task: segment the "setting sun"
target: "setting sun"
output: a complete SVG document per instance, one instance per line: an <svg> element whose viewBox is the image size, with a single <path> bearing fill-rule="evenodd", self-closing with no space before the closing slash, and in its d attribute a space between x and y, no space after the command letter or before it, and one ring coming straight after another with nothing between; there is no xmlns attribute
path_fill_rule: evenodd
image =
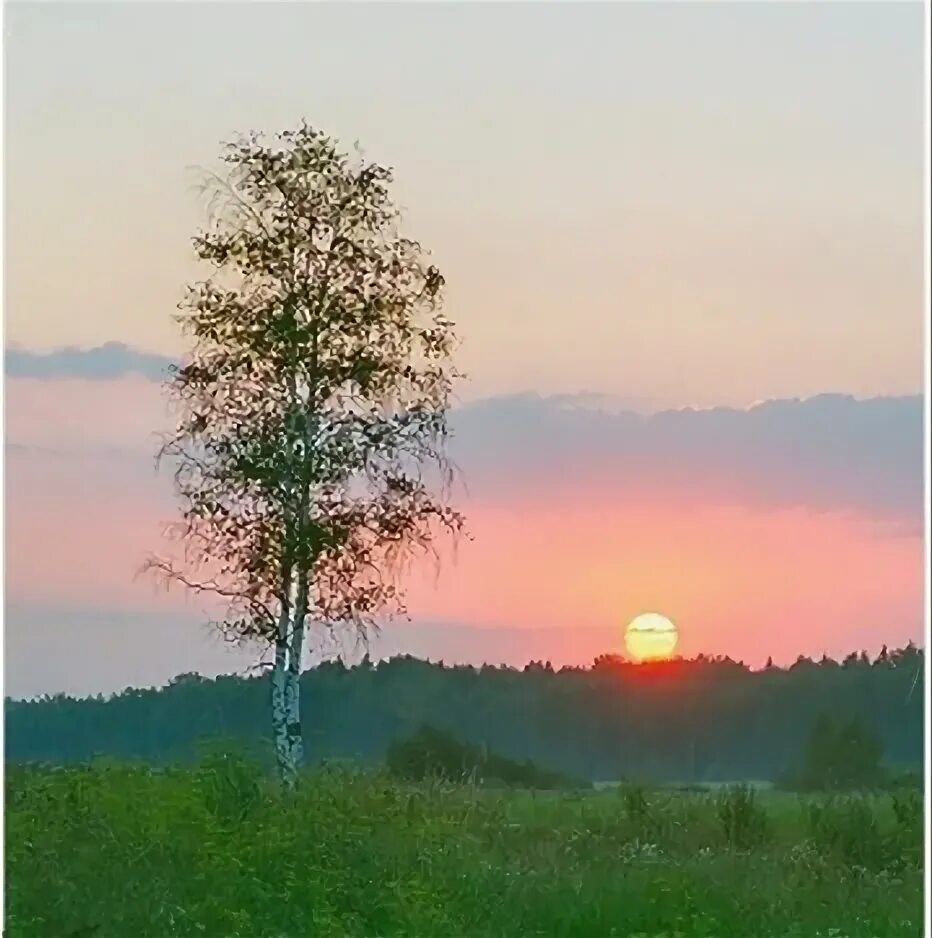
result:
<svg viewBox="0 0 932 938"><path fill-rule="evenodd" d="M628 651L637 661L652 661L670 658L675 650L678 642L678 631L673 622L664 616L657 613L643 613L634 618L627 627L625 634L625 644Z"/></svg>

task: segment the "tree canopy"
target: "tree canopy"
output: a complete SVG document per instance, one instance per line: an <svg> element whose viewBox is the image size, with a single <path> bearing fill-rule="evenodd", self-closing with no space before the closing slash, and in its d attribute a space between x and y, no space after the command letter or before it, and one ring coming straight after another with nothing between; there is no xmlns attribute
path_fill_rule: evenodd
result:
<svg viewBox="0 0 932 938"><path fill-rule="evenodd" d="M303 755L299 684L307 627L350 625L362 634L381 616L404 610L397 574L414 549L431 549L438 531L458 533L464 519L442 497L451 474L444 453L447 401L457 374L448 361L454 345L453 324L441 312L442 276L419 243L400 234L400 215L390 196L391 170L349 157L333 139L306 124L271 138L250 132L223 148L224 171L207 177L213 223L193 239L195 254L211 273L190 287L179 318L191 350L167 386L179 420L159 454L172 460L182 519L171 530L184 549L182 558L154 558L149 565L171 582L222 598L227 608L216 624L232 640L257 642L274 650L271 691L272 720L282 778L292 786Z"/></svg>

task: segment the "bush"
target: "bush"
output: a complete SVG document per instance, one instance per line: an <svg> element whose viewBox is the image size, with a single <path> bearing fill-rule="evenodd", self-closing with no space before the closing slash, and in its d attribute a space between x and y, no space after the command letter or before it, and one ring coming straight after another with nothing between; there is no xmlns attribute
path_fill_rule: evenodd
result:
<svg viewBox="0 0 932 938"><path fill-rule="evenodd" d="M624 802L625 814L631 822L639 827L643 827L649 818L650 808L647 796L647 786L638 782L626 781L619 786L619 791Z"/></svg>
<svg viewBox="0 0 932 938"><path fill-rule="evenodd" d="M478 750L459 742L449 734L425 724L415 733L406 739L393 741L386 752L386 762L389 772L396 777L412 781L420 781L431 778L459 781L467 779L480 760Z"/></svg>
<svg viewBox="0 0 932 938"><path fill-rule="evenodd" d="M910 866L920 869L923 861L921 847L923 840L924 803L922 789L904 788L893 793L891 797L896 826L891 838L890 855L899 860L901 866Z"/></svg>
<svg viewBox="0 0 932 938"><path fill-rule="evenodd" d="M433 778L456 782L469 781L478 783L496 781L507 786L537 789L562 789L582 786L583 784L560 774L543 769L529 760L520 761L512 760L481 747L462 742L443 730L425 724L409 738L392 742L386 754L386 766L394 777L411 781L421 781Z"/></svg>
<svg viewBox="0 0 932 938"><path fill-rule="evenodd" d="M238 751L228 751L216 748L203 758L197 770L197 786L210 813L223 825L240 824L255 811L261 800L262 767Z"/></svg>
<svg viewBox="0 0 932 938"><path fill-rule="evenodd" d="M895 818L899 827L918 830L922 827L923 813L923 800L922 791L906 788L892 793L892 804Z"/></svg>
<svg viewBox="0 0 932 938"><path fill-rule="evenodd" d="M728 844L739 849L751 849L766 842L769 835L769 825L765 811L757 801L754 788L745 785L727 787L718 799L718 813L725 839Z"/></svg>
<svg viewBox="0 0 932 938"><path fill-rule="evenodd" d="M832 855L848 866L874 870L882 868L885 864L887 852L882 834L868 799L860 795L841 796L808 803L806 812L809 833L817 849L825 855Z"/></svg>

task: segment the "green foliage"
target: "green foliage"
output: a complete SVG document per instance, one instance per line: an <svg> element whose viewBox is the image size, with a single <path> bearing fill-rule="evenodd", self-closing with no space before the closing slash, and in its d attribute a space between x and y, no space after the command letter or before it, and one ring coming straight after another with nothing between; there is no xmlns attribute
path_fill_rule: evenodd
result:
<svg viewBox="0 0 932 938"><path fill-rule="evenodd" d="M892 793L892 806L898 824L907 828L921 828L923 815L923 799L921 790L907 789L900 789Z"/></svg>
<svg viewBox="0 0 932 938"><path fill-rule="evenodd" d="M162 770L103 762L64 769L10 766L6 779L6 934L13 938L59 938L84 932L100 938L306 938L439 938L445 936L500 938L661 935L689 938L754 935L758 938L896 938L921 934L922 896L921 828L907 807L902 828L889 794L828 802L815 845L806 812L815 799L756 793L754 804L766 814L771 836L766 843L737 852L723 841L719 811L723 796L642 790L638 796L611 792L503 792L468 786L398 783L385 775L333 767L309 773L292 800L262 783L251 808L235 821L204 798L205 773L240 778L241 757L213 755L195 768ZM870 842L857 847L861 828Z"/></svg>
<svg viewBox="0 0 932 938"><path fill-rule="evenodd" d="M635 824L644 826L647 822L650 814L650 808L648 800L648 790L646 785L638 782L625 780L619 787L619 791L624 803L626 816Z"/></svg>
<svg viewBox="0 0 932 938"><path fill-rule="evenodd" d="M633 836L638 843L650 845L669 837L676 828L682 825L681 809L687 805L687 801L668 798L665 799L643 782L625 779L618 787L623 806L623 816L626 823L625 836Z"/></svg>
<svg viewBox="0 0 932 938"><path fill-rule="evenodd" d="M733 847L744 850L755 848L765 843L769 836L769 828L766 814L758 803L755 788L745 785L728 786L718 798L718 814L726 842Z"/></svg>
<svg viewBox="0 0 932 938"><path fill-rule="evenodd" d="M263 771L260 765L234 749L214 748L202 761L197 770L198 788L209 811L221 823L227 825L240 823L257 809L261 799L261 786Z"/></svg>
<svg viewBox="0 0 932 938"><path fill-rule="evenodd" d="M921 791L903 789L890 794L888 817L893 821L884 825L876 808L877 800L861 794L834 795L824 799L807 801L805 809L808 830L816 848L854 869L878 870L883 869L895 870L922 866L920 853L923 835L923 800Z"/></svg>
<svg viewBox="0 0 932 938"><path fill-rule="evenodd" d="M919 865L922 861L919 855L923 838L924 824L924 802L922 788L901 788L891 793L892 805L896 826L890 851L892 855L901 858L906 865L914 864Z"/></svg>
<svg viewBox="0 0 932 938"><path fill-rule="evenodd" d="M397 778L412 781L435 779L462 782L466 781L499 783L508 786L531 788L542 790L578 787L582 784L560 774L543 769L529 760L519 761L506 758L483 747L471 745L457 739L449 733L428 725L424 725L410 737L392 742L386 754L386 764L391 774Z"/></svg>
<svg viewBox="0 0 932 938"><path fill-rule="evenodd" d="M636 776L685 786L721 780L776 779L804 750L812 719L830 699L837 713L870 720L891 763L914 773L913 783L921 788L923 724L922 673L911 695L921 651L891 653L888 666L811 667L760 671L708 659L667 663L666 670L644 672L636 666L603 662L602 670L444 666L406 657L348 667L329 661L301 675L301 691L311 722L303 721L305 747L314 759L351 758L373 765L383 762L388 745L424 722L451 728L464 739L485 740L492 751L514 760L527 759L570 776L601 782ZM163 765L195 758L199 737L225 735L236 739L237 743L270 758L268 718L269 677L240 678L225 676L214 679L183 678L160 690L128 690L109 699L73 700L62 695L35 701L6 701L6 760L80 762L100 753Z"/></svg>
<svg viewBox="0 0 932 938"><path fill-rule="evenodd" d="M897 791L910 790L921 793L924 787L923 773L921 768L899 768L887 771L886 787L891 791Z"/></svg>
<svg viewBox="0 0 932 938"><path fill-rule="evenodd" d="M817 848L825 853L831 854L850 867L876 870L882 868L888 860L885 840L870 801L864 795L846 795L811 802L807 806L807 818L810 835Z"/></svg>
<svg viewBox="0 0 932 938"><path fill-rule="evenodd" d="M880 739L864 720L856 716L842 722L822 714L816 719L804 750L801 766L784 781L785 787L806 791L835 791L876 788L884 783L886 776L882 765L883 747Z"/></svg>
<svg viewBox="0 0 932 938"><path fill-rule="evenodd" d="M413 735L405 739L397 740L390 745L386 754L386 765L393 775L402 779L421 781L433 777L464 782L478 769L482 758L479 751L460 743L449 734L425 724Z"/></svg>
<svg viewBox="0 0 932 938"><path fill-rule="evenodd" d="M299 127L272 135L250 132L223 146L221 174L208 174L204 184L211 196L211 225L193 238L194 255L203 263L204 275L190 285L177 318L189 343L185 363L173 369L166 389L176 412L176 426L164 439L159 456L171 459L182 522L169 532L185 544L183 561L152 558L150 568L196 593L211 593L229 605L219 623L231 638L273 642L293 673L300 672L302 631L308 621L361 628L378 614L403 608L395 576L399 552L428 549L441 531L458 533L464 521L426 481L438 468L445 479L451 470L443 453L448 401L458 374L449 361L456 341L452 323L442 311L443 278L420 243L400 234L400 213L391 196L392 170L353 158L332 138L303 121Z"/></svg>

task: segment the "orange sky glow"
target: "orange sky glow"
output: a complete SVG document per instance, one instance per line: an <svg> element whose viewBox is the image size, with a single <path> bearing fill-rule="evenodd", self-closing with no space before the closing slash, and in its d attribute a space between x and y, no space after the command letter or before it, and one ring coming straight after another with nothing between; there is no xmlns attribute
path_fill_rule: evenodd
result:
<svg viewBox="0 0 932 938"><path fill-rule="evenodd" d="M424 564L407 581L410 621L387 626L375 651L467 662L589 664L599 653L623 653L626 623L645 609L668 615L679 629L679 655L726 654L753 664L920 642L923 634L924 216L924 11L921 4L373 4L237 4L218 17L206 4L19 4L5 7L6 333L6 642L8 694L103 690L163 681L180 672L233 670L232 657L193 625L207 617L205 606L136 576L176 513L169 472L156 476L152 460L168 417L156 378L188 348L174 315L188 283L203 277L190 243L210 214L195 168L217 169L221 143L250 128L274 133L306 121L395 172L393 196L403 211L403 234L424 243L446 280L444 308L461 340L455 364L469 376L458 388L451 453L466 482L455 494L473 538L446 552L439 578Z"/></svg>
<svg viewBox="0 0 932 938"><path fill-rule="evenodd" d="M623 651L623 628L639 611L656 610L673 619L680 632L679 654L724 653L758 664L767 657L790 661L798 654L843 654L855 647L870 647L918 636L922 585L921 536L859 510L827 511L809 507L741 504L741 492L729 485L729 500L630 471L623 486L596 465L592 471L561 480L544 471L514 491L481 490L461 496L471 538L443 551L439 579L429 562L417 567L408 579L408 604L412 621L468 626L493 636L497 629L544 630L549 636L547 652L555 664L584 662L591 653ZM177 593L166 596L136 572L148 554L159 549L161 524L175 516L168 477L156 477L151 463L152 417L163 412L156 385L134 382L11 383L12 431L33 448L8 462L8 483L17 494L7 505L7 592L15 602L136 608L172 615L204 608ZM88 412L104 413L107 419L83 432ZM136 447L121 455L111 450L118 440ZM58 441L60 456L43 451Z"/></svg>

